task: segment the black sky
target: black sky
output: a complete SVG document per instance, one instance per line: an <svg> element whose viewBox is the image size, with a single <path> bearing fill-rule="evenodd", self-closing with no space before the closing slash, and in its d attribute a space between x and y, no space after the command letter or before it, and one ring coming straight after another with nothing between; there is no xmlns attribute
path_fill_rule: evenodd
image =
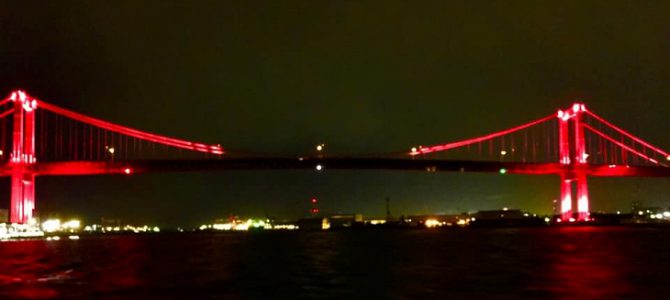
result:
<svg viewBox="0 0 670 300"><path fill-rule="evenodd" d="M44 100L117 123L167 135L215 143L233 150L278 153L309 153L318 142L327 142L328 151L349 154L406 150L410 145L442 143L513 126L548 114L579 99L601 115L662 148L670 150L670 60L670 4L623 1L512 1L488 2L457 1L119 1L1 1L0 6L0 94L19 87ZM324 211L361 212L368 215L384 215L384 197L391 196L394 213L449 212L511 206L547 213L558 194L557 178L463 174L430 174L374 172L276 172L258 172L144 175L127 177L45 178L38 179L38 210L78 213L93 218L100 216L119 217L129 221L146 220L167 224L191 224L233 214L290 217L303 216L310 196L320 196ZM670 206L667 193L670 181L662 179L595 179L590 182L593 209L626 210L637 196L649 205Z"/></svg>

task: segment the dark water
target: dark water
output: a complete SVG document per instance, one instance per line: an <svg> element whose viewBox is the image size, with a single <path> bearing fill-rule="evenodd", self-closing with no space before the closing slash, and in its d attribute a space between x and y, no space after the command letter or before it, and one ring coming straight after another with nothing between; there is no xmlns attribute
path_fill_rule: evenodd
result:
<svg viewBox="0 0 670 300"><path fill-rule="evenodd" d="M670 295L670 229L573 227L569 228L505 229L476 229L445 231L420 230L414 231L274 232L231 234L175 234L87 237L77 240L9 242L0 243L0 298L181 299L185 298L268 299L540 299L668 299Z"/></svg>

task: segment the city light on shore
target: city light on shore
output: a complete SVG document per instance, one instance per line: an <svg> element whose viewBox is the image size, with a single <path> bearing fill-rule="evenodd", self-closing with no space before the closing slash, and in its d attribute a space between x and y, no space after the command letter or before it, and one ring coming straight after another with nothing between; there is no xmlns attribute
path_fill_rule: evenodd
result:
<svg viewBox="0 0 670 300"><path fill-rule="evenodd" d="M204 230L227 231L247 231L256 229L269 230L294 230L300 228L293 224L272 224L270 220L256 219L247 219L246 221L240 220L234 220L227 222L221 222L210 224L205 224L201 225L198 229L202 231Z"/></svg>
<svg viewBox="0 0 670 300"><path fill-rule="evenodd" d="M62 232L76 232L80 230L81 226L81 221L77 219L73 219L63 222L59 219L48 219L42 223L41 227L43 231L47 233Z"/></svg>

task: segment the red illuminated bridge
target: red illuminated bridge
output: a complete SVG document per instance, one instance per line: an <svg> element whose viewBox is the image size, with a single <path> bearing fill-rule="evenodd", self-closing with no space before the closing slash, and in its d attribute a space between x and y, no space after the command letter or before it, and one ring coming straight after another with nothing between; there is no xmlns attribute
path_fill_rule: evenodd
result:
<svg viewBox="0 0 670 300"><path fill-rule="evenodd" d="M556 175L560 176L562 220L589 221L588 176L637 176L670 177L668 153L610 123L578 103L569 108L531 122L505 130L475 138L439 145L424 147L414 147L408 152L352 157L317 156L301 157L260 157L224 155L224 149L219 145L199 143L154 134L105 121L74 112L34 98L21 91L15 91L0 103L0 176L11 176L10 222L25 223L31 220L35 206L35 176L130 174L144 172L279 169L366 169L471 172L495 172L515 174ZM5 151L11 144L11 153Z"/></svg>

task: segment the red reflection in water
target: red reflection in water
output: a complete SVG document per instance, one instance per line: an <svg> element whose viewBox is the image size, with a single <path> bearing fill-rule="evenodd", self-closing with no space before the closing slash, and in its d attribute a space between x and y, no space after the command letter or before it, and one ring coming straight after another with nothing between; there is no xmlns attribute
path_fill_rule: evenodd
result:
<svg viewBox="0 0 670 300"><path fill-rule="evenodd" d="M138 237L127 237L121 237L109 238L96 242L103 243L104 252L97 255L99 256L97 265L92 268L92 272L97 274L89 274L88 276L94 275L98 278L95 282L95 290L101 291L123 289L140 286L143 282L140 273L141 269L146 264L147 256L144 244L140 243Z"/></svg>
<svg viewBox="0 0 670 300"><path fill-rule="evenodd" d="M0 243L0 271L0 299L9 298L57 298L67 295L85 295L91 292L110 292L136 289L144 283L141 272L146 263L147 257L144 244L138 242L137 238L131 237L111 237L103 239L84 239L76 241L67 240L51 241L40 240L7 242ZM87 244L84 248L81 243Z"/></svg>
<svg viewBox="0 0 670 300"><path fill-rule="evenodd" d="M592 227L564 227L557 229L559 244L553 253L548 253L551 262L544 279L548 285L547 289L566 299L610 299L631 293L632 287L625 275L629 267L628 258L622 254L612 241L602 238L602 228Z"/></svg>
<svg viewBox="0 0 670 300"><path fill-rule="evenodd" d="M45 240L35 241L7 242L2 244L0 248L0 270L2 270L2 275L0 275L0 294L12 297L39 298L50 298L59 296L58 291L48 286L47 281L53 279L60 279L67 270L60 270L56 267L59 263L58 257L53 255L53 249L47 245Z"/></svg>

